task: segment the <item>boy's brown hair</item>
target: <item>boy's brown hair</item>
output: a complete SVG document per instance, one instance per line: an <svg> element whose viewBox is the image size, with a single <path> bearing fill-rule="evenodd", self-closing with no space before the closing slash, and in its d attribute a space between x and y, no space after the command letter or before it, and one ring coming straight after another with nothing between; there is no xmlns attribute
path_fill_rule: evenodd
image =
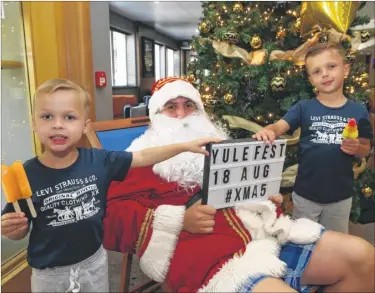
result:
<svg viewBox="0 0 375 293"><path fill-rule="evenodd" d="M344 61L344 63L346 62L345 55L345 50L339 45L332 43L319 43L315 45L311 47L310 47L305 56L305 65L308 58L311 57L315 56L325 51L330 50L336 50L342 57Z"/></svg>
<svg viewBox="0 0 375 293"><path fill-rule="evenodd" d="M41 95L50 95L55 92L59 90L74 91L76 92L83 105L86 114L89 118L90 109L90 105L91 99L89 93L80 86L69 80L63 79L52 79L48 80L39 86L36 91L34 96L33 107L32 109L34 113L36 101Z"/></svg>

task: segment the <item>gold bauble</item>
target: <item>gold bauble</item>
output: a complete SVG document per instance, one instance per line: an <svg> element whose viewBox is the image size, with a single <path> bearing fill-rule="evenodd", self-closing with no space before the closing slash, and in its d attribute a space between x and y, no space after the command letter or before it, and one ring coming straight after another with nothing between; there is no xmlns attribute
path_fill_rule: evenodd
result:
<svg viewBox="0 0 375 293"><path fill-rule="evenodd" d="M271 81L271 87L272 91L276 92L281 91L283 91L285 88L286 83L284 78L281 76L275 76Z"/></svg>
<svg viewBox="0 0 375 293"><path fill-rule="evenodd" d="M208 24L206 22L202 22L199 26L199 30L203 33L207 33L209 30Z"/></svg>
<svg viewBox="0 0 375 293"><path fill-rule="evenodd" d="M362 43L367 42L370 38L371 35L370 34L368 31L361 31L361 41Z"/></svg>
<svg viewBox="0 0 375 293"><path fill-rule="evenodd" d="M209 6L210 9L214 9L216 7L214 3L210 3Z"/></svg>
<svg viewBox="0 0 375 293"><path fill-rule="evenodd" d="M235 12L239 12L243 11L243 7L242 4L238 3L236 3L235 5L234 3L233 10Z"/></svg>
<svg viewBox="0 0 375 293"><path fill-rule="evenodd" d="M369 76L368 73L364 72L366 73L364 73L360 75L361 79L368 79Z"/></svg>
<svg viewBox="0 0 375 293"><path fill-rule="evenodd" d="M193 74L189 74L188 79L190 82L194 82L195 80L195 75Z"/></svg>
<svg viewBox="0 0 375 293"><path fill-rule="evenodd" d="M276 38L279 39L284 39L286 37L286 33L283 29L282 31L278 31L276 35Z"/></svg>
<svg viewBox="0 0 375 293"><path fill-rule="evenodd" d="M224 98L224 102L227 104L233 104L235 101L233 95L230 93L226 93L228 94L225 94Z"/></svg>
<svg viewBox="0 0 375 293"><path fill-rule="evenodd" d="M239 38L237 33L229 31L230 32L226 32L223 37L224 41L228 42L232 44L234 44L238 43L240 39Z"/></svg>
<svg viewBox="0 0 375 293"><path fill-rule="evenodd" d="M372 196L373 192L372 188L367 186L367 187L362 188L361 191L364 196L364 197L368 197Z"/></svg>
<svg viewBox="0 0 375 293"><path fill-rule="evenodd" d="M298 32L300 32L301 26L301 18L297 18L293 25L294 29Z"/></svg>
<svg viewBox="0 0 375 293"><path fill-rule="evenodd" d="M256 35L255 35L251 38L250 43L251 47L254 49L259 49L262 45L262 41L260 37Z"/></svg>
<svg viewBox="0 0 375 293"><path fill-rule="evenodd" d="M345 58L348 63L352 65L353 65L356 59L356 56L354 52L348 52L350 53L346 54Z"/></svg>
<svg viewBox="0 0 375 293"><path fill-rule="evenodd" d="M213 96L210 94L202 94L202 100L204 104L210 104L212 100Z"/></svg>
<svg viewBox="0 0 375 293"><path fill-rule="evenodd" d="M360 6L360 1L315 1L317 2L309 1L303 1L301 8L301 34L303 37L306 36L316 29L318 26L322 29L326 28L328 29L332 28L341 33L346 33L349 28L356 17L356 13Z"/></svg>

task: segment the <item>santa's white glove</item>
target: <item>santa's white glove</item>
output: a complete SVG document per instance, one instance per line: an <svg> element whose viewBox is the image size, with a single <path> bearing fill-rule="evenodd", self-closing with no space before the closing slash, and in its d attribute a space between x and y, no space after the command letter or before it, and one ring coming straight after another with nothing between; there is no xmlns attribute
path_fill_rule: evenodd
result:
<svg viewBox="0 0 375 293"><path fill-rule="evenodd" d="M285 244L287 242L291 242L297 244L310 244L316 242L320 238L322 227L320 224L308 219L302 218L295 220L289 219L291 218L282 214L275 222L272 226L267 229L267 232L276 237L281 245Z"/></svg>
<svg viewBox="0 0 375 293"><path fill-rule="evenodd" d="M293 243L300 244L308 244L315 243L320 237L323 226L318 223L308 219L304 218L301 218L294 221L293 222L290 232L288 236L288 241Z"/></svg>

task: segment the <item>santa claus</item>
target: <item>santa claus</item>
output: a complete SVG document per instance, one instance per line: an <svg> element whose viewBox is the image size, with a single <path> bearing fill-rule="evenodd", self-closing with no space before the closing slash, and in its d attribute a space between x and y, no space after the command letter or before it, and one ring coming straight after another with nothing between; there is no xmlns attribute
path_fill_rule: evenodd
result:
<svg viewBox="0 0 375 293"><path fill-rule="evenodd" d="M328 290L338 292L371 292L374 288L374 247L360 238L331 231L326 231L318 224L306 219L292 220L283 215L278 216L275 205L270 201L241 205L231 208L217 210L198 201L190 205L192 200L200 191L203 175L204 156L199 154L184 153L149 168L131 169L125 181L113 183L109 191L105 225L104 247L110 250L137 253L142 271L155 281L165 282L173 292L295 292L308 292L312 285L326 285ZM159 81L154 85L149 107L151 124L146 133L134 141L128 150L135 151L150 147L191 140L207 136L218 136L225 139L229 136L220 126L212 123L206 115L199 93L189 82L178 78L167 78Z"/></svg>

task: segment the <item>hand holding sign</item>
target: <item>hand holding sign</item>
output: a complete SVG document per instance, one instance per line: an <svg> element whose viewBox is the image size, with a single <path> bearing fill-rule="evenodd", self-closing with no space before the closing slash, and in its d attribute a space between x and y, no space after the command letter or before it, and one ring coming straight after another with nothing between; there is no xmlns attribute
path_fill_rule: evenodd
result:
<svg viewBox="0 0 375 293"><path fill-rule="evenodd" d="M275 137L276 139L275 132L272 130L267 128L263 128L258 132L253 135L252 138L256 139L259 141L263 140L266 143L274 143Z"/></svg>
<svg viewBox="0 0 375 293"><path fill-rule="evenodd" d="M213 137L205 137L207 138L203 138L188 142L184 144L186 148L185 152L186 151L189 151L195 153L201 153L207 156L209 155L209 152L208 152L204 149L202 147L209 143L217 143L222 141L222 139L221 138Z"/></svg>
<svg viewBox="0 0 375 293"><path fill-rule="evenodd" d="M240 140L224 141L220 143L212 144L208 144L207 149L211 155L205 159L205 165L203 185L203 203L210 205L218 209L232 206L246 202L268 200L268 197L279 193L282 172L286 149L286 140L276 140L273 145L248 139Z"/></svg>
<svg viewBox="0 0 375 293"><path fill-rule="evenodd" d="M268 199L272 201L276 206L281 206L281 205L283 202L283 197L280 193L279 195L269 196Z"/></svg>
<svg viewBox="0 0 375 293"><path fill-rule="evenodd" d="M183 229L186 231L194 234L199 233L212 233L213 229L215 223L214 218L216 211L216 209L210 206L206 205L202 205L201 199L194 204L185 211L184 218Z"/></svg>

